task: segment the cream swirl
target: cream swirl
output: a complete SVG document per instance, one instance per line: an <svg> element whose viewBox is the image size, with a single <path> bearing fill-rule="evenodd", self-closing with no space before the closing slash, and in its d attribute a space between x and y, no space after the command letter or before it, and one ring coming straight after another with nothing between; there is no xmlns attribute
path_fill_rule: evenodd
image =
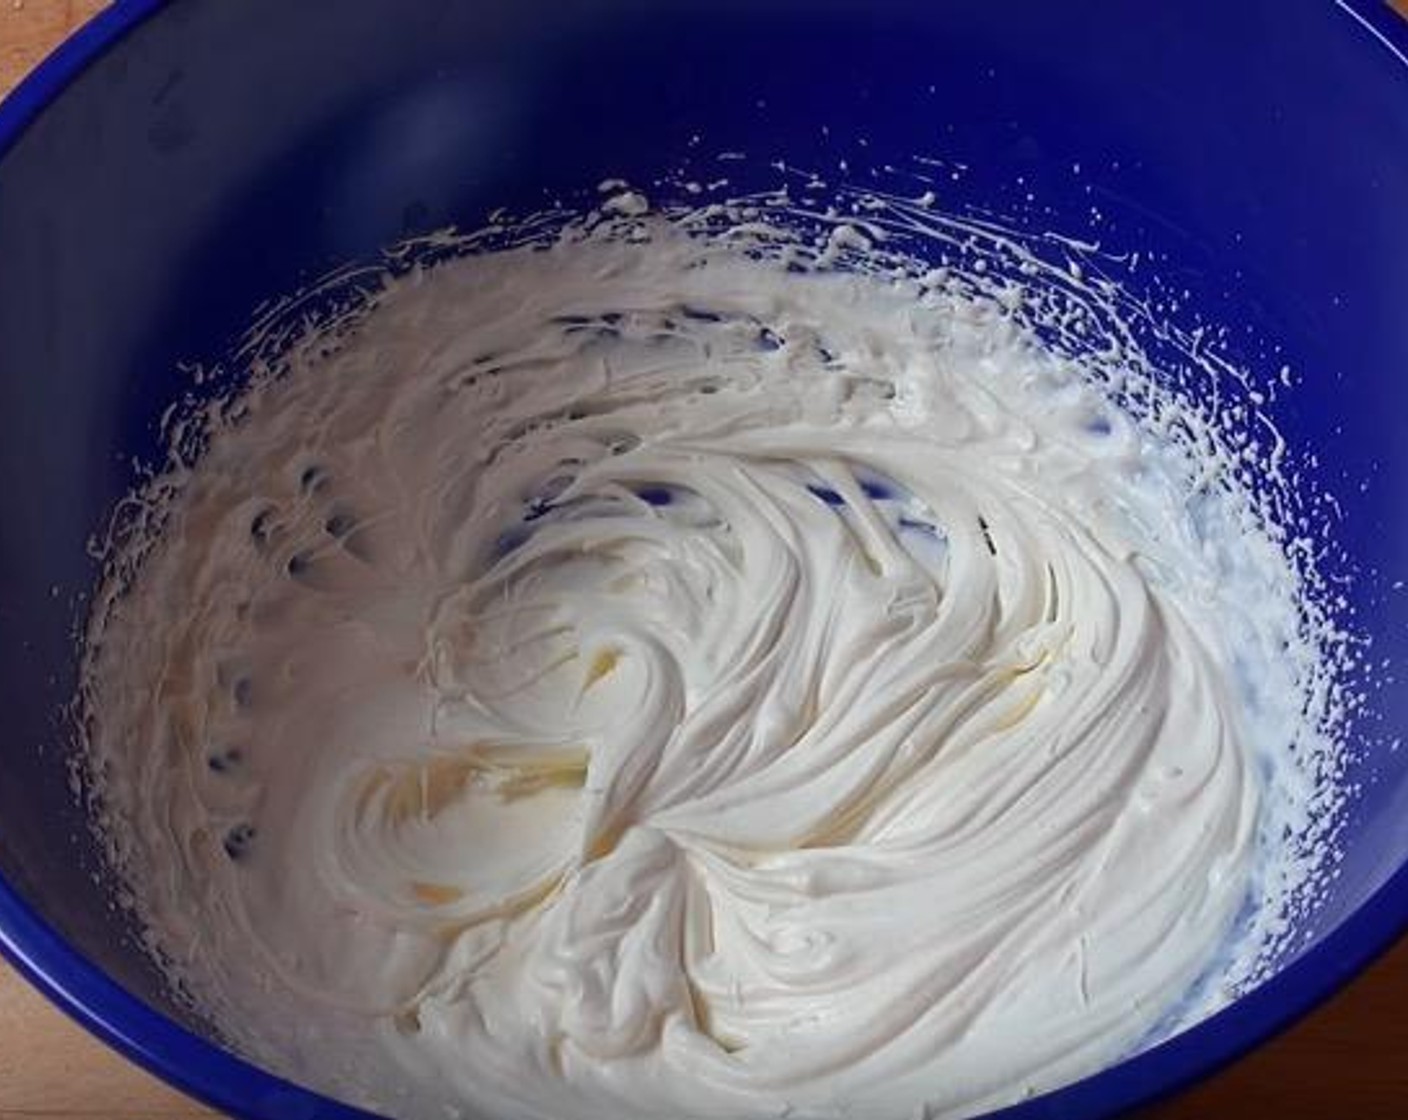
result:
<svg viewBox="0 0 1408 1120"><path fill-rule="evenodd" d="M1256 594L1280 595L1261 541L1209 549L1187 504L1187 467L990 305L846 274L799 273L662 231L643 245L602 238L472 257L391 283L329 354L305 347L286 376L253 389L186 478L131 594L117 598L90 661L92 733L141 910L159 947L201 1004L245 1048L291 1076L406 1116L794 1117L970 1114L1088 1073L1146 1038L1209 966L1248 894L1258 796L1249 740L1258 730L1230 666L1257 682L1264 650L1233 651L1230 633L1261 632L1274 651L1282 613L1260 627Z"/></svg>

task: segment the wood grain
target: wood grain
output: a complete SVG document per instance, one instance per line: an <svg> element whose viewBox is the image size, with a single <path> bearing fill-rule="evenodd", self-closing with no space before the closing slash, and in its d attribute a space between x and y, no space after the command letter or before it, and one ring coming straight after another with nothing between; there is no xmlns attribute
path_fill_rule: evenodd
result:
<svg viewBox="0 0 1408 1120"><path fill-rule="evenodd" d="M215 1115L151 1077L91 1037L42 998L11 969L0 964L0 1120L209 1120Z"/></svg>
<svg viewBox="0 0 1408 1120"><path fill-rule="evenodd" d="M106 5L105 0L0 0L0 97L9 90L29 69L70 32Z"/></svg>
<svg viewBox="0 0 1408 1120"><path fill-rule="evenodd" d="M1204 1120L1208 1118L1269 1116L1284 1120L1320 1120L1329 1116L1366 1120L1408 1116L1408 1032L1403 1009L1408 1006L1408 945L1406 941L1328 1004L1294 1028L1223 1073L1171 1101L1141 1112L1142 1120ZM217 1115L187 1100L108 1050L44 1001L9 968L0 963L0 1120L211 1120ZM0 96L9 90L54 44L104 6L103 0L0 0ZM1408 16L1408 0L1395 0L1396 6Z"/></svg>

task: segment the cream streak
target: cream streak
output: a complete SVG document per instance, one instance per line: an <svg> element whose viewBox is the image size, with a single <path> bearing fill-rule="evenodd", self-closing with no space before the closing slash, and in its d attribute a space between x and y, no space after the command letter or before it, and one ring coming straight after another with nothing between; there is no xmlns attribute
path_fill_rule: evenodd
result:
<svg viewBox="0 0 1408 1120"><path fill-rule="evenodd" d="M647 220L648 237L586 236L461 259L390 282L328 352L297 348L283 377L259 384L186 473L130 592L112 597L91 638L86 697L115 846L157 950L194 1000L242 1050L295 1079L397 1115L520 1118L959 1116L1029 1096L1115 1061L1168 1019L1227 947L1235 914L1255 893L1261 757L1272 765L1302 716L1298 682L1279 652L1300 619L1278 551L1235 502L1193 515L1190 478L1207 465L1145 431L991 302L850 272L793 271ZM1214 984L1190 1016L1225 998Z"/></svg>

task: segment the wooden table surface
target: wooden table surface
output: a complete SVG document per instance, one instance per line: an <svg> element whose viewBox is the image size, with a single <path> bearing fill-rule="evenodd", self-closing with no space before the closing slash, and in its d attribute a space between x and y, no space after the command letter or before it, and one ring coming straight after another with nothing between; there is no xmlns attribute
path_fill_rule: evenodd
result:
<svg viewBox="0 0 1408 1120"><path fill-rule="evenodd" d="M1406 940L1332 1001L1291 1030L1221 1074L1174 1100L1141 1112L1142 1120L1204 1120L1221 1117L1272 1117L1282 1120L1408 1118L1408 944ZM51 1007L7 967L0 962L0 1120L211 1120L215 1114L194 1104L107 1050ZM0 97L61 38L104 6L104 0L0 0ZM1408 16L1408 0L1395 1Z"/></svg>

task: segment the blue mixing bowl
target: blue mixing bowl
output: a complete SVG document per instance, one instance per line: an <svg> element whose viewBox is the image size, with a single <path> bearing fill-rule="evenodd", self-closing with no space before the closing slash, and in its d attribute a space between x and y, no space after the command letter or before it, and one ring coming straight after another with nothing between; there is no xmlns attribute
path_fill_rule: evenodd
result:
<svg viewBox="0 0 1408 1120"><path fill-rule="evenodd" d="M1228 326L1233 361L1289 363L1306 381L1276 407L1287 439L1317 454L1343 514L1328 528L1358 569L1348 592L1377 661L1408 659L1408 518L1401 515L1408 482L1408 32L1374 0L1161 4L866 0L476 0L173 0L125 0L104 12L0 106L0 500L0 707L5 721L0 788L0 946L31 980L84 1025L157 1074L229 1113L272 1120L363 1115L267 1075L224 1051L167 995L101 883L101 861L70 787L63 708L75 685L74 600L96 576L86 541L133 479L131 461L158 455L156 417L190 384L177 363L221 356L261 301L404 236L577 192L611 175L647 181L706 149L762 156L729 172L738 187L776 158L803 166L874 168L928 154L967 168L944 192L948 209L1020 214L1034 197L1049 228L1158 256L1160 277L1188 293L1187 312ZM1356 726L1343 870L1293 955L1269 982L1195 1029L1098 1075L1009 1111L1013 1118L1105 1115L1179 1085L1244 1051L1339 987L1408 925L1408 753L1385 746L1408 732L1408 689L1383 688Z"/></svg>

